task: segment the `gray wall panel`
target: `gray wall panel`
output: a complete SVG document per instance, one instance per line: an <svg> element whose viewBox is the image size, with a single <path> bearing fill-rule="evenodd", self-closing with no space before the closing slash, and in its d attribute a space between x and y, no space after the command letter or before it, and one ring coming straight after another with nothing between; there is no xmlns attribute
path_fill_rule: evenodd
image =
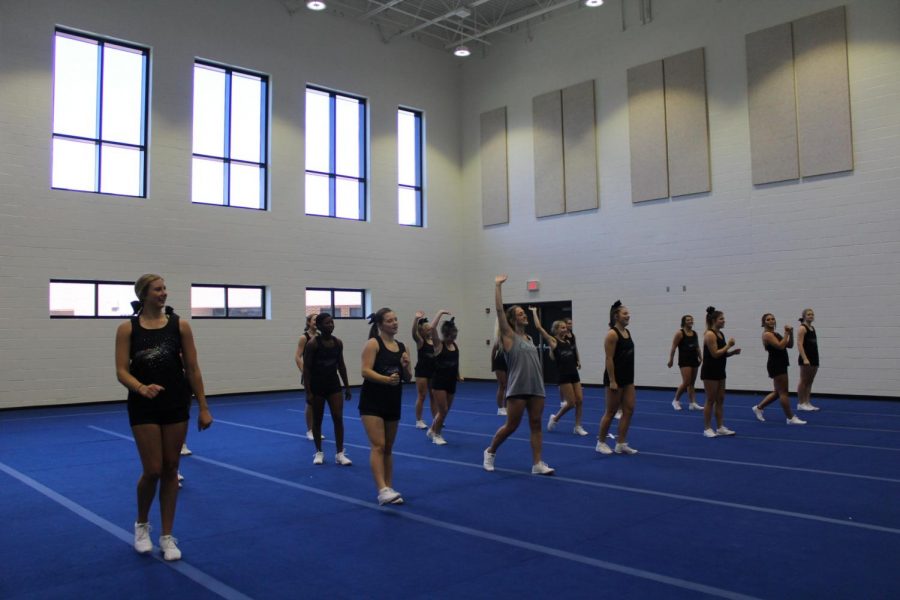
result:
<svg viewBox="0 0 900 600"><path fill-rule="evenodd" d="M639 202L667 197L669 193L666 139L666 120L662 60L627 69L632 202Z"/></svg>
<svg viewBox="0 0 900 600"><path fill-rule="evenodd" d="M790 22L746 35L746 59L748 82L748 103L751 147L752 184L762 184L799 178L799 168L796 109L792 39Z"/></svg>
<svg viewBox="0 0 900 600"><path fill-rule="evenodd" d="M845 12L843 6L792 22L793 32L798 114L800 171L802 177L851 170L853 165Z"/></svg>
<svg viewBox="0 0 900 600"><path fill-rule="evenodd" d="M566 211L563 157L563 137L562 100L560 91L556 90L533 98L534 175L535 195L535 214L539 217L561 214Z"/></svg>
<svg viewBox="0 0 900 600"><path fill-rule="evenodd" d="M710 191L709 137L708 130L704 51L700 48L664 59L666 125L670 195L676 196Z"/></svg>
<svg viewBox="0 0 900 600"><path fill-rule="evenodd" d="M562 89L562 104L565 182L565 212L574 212L598 208L598 190L595 94L594 81L592 80Z"/></svg>
<svg viewBox="0 0 900 600"><path fill-rule="evenodd" d="M481 130L481 169L483 226L509 223L508 186L507 141L506 106L480 114Z"/></svg>

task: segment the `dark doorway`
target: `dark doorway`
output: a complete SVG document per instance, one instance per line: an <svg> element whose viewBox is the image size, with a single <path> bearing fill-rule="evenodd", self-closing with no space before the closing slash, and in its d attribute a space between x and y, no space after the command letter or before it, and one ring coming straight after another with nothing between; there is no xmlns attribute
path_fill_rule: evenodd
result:
<svg viewBox="0 0 900 600"><path fill-rule="evenodd" d="M517 304L525 309L529 317L529 322L525 330L539 351L542 360L544 383L554 384L558 383L558 373L556 363L550 356L550 347L543 339L532 321L530 306L538 308L542 326L549 334L554 321L572 318L572 301L555 301L551 302L540 302L524 304ZM518 303L503 304L505 310Z"/></svg>

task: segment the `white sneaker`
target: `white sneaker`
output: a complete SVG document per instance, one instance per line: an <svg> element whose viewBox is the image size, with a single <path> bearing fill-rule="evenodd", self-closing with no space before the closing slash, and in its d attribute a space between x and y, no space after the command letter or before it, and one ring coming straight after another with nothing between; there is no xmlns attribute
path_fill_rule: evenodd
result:
<svg viewBox="0 0 900 600"><path fill-rule="evenodd" d="M417 420L415 424L415 428L418 429L427 429L428 425L422 420Z"/></svg>
<svg viewBox="0 0 900 600"><path fill-rule="evenodd" d="M433 434L431 439L433 444L441 446L447 444L447 441L443 438L441 434Z"/></svg>
<svg viewBox="0 0 900 600"><path fill-rule="evenodd" d="M807 424L807 421L802 420L798 417L795 415L790 418L791 419L786 419L787 424L790 425L803 425Z"/></svg>
<svg viewBox="0 0 900 600"><path fill-rule="evenodd" d="M756 417L760 422L765 422L765 418L763 414L763 410L758 407L758 405L756 405L752 407L752 411Z"/></svg>
<svg viewBox="0 0 900 600"><path fill-rule="evenodd" d="M672 403L673 409L676 411L681 411L682 407L679 401L673 398Z"/></svg>
<svg viewBox="0 0 900 600"><path fill-rule="evenodd" d="M581 436L585 436L589 435L588 431L587 431L580 425L576 425L573 429L573 434Z"/></svg>
<svg viewBox="0 0 900 600"><path fill-rule="evenodd" d="M737 435L735 431L731 430L724 426L720 426L716 431L716 433L720 436L732 436Z"/></svg>
<svg viewBox="0 0 900 600"><path fill-rule="evenodd" d="M343 451L335 454L335 463L342 466L352 466L352 461L346 455Z"/></svg>
<svg viewBox="0 0 900 600"><path fill-rule="evenodd" d="M431 428L428 428L426 432L426 437L431 440L434 436L435 435L432 430Z"/></svg>
<svg viewBox="0 0 900 600"><path fill-rule="evenodd" d="M486 448L483 453L483 466L484 470L491 472L495 470L494 464L495 462L495 454L489 452Z"/></svg>
<svg viewBox="0 0 900 600"><path fill-rule="evenodd" d="M164 560L169 561L176 561L181 559L182 555L181 551L177 548L177 539L170 535L164 535L159 537L159 545L162 552Z"/></svg>
<svg viewBox="0 0 900 600"><path fill-rule="evenodd" d="M535 475L553 475L555 472L555 470L547 465L545 462L541 461L533 465L531 473Z"/></svg>
<svg viewBox="0 0 900 600"><path fill-rule="evenodd" d="M797 411L807 411L811 412L820 410L820 408L814 406L810 403L803 403L797 405Z"/></svg>
<svg viewBox="0 0 900 600"><path fill-rule="evenodd" d="M400 493L388 487L384 487L378 492L377 498L379 505L383 505L388 503L392 503L401 497Z"/></svg>
<svg viewBox="0 0 900 600"><path fill-rule="evenodd" d="M311 441L315 440L314 439L313 433L312 430L307 430L306 434L306 438Z"/></svg>
<svg viewBox="0 0 900 600"><path fill-rule="evenodd" d="M547 431L552 431L556 428L557 422L557 421L552 414L548 420L547 427Z"/></svg>
<svg viewBox="0 0 900 600"><path fill-rule="evenodd" d="M180 455L185 456L187 456L192 455L192 451L185 445L187 444L183 444L181 449L180 451Z"/></svg>
<svg viewBox="0 0 900 600"><path fill-rule="evenodd" d="M507 416L507 409L502 407L497 409L497 415L500 416Z"/></svg>
<svg viewBox="0 0 900 600"><path fill-rule="evenodd" d="M714 438L718 436L718 435L715 430L711 428L707 428L703 431L703 435L708 438Z"/></svg>
<svg viewBox="0 0 900 600"><path fill-rule="evenodd" d="M689 404L689 410L694 411L702 411L704 408L704 406L700 405L695 402L693 402Z"/></svg>
<svg viewBox="0 0 900 600"><path fill-rule="evenodd" d="M178 488L182 488L183 486L184 476L178 470L177 475Z"/></svg>
<svg viewBox="0 0 900 600"><path fill-rule="evenodd" d="M561 400L560 403L560 408L564 408L566 406L566 402L565 400Z"/></svg>
<svg viewBox="0 0 900 600"><path fill-rule="evenodd" d="M315 453L313 463L315 465L320 465L324 464L324 452L319 451Z"/></svg>
<svg viewBox="0 0 900 600"><path fill-rule="evenodd" d="M614 418L618 420L622 418L622 414L623 414L621 409L620 409L615 413Z"/></svg>
<svg viewBox="0 0 900 600"><path fill-rule="evenodd" d="M638 451L632 448L626 443L617 443L614 450L615 454L620 454L633 455L638 453Z"/></svg>
<svg viewBox="0 0 900 600"><path fill-rule="evenodd" d="M134 549L139 553L143 554L151 552L153 548L152 542L150 536L151 527L149 523L142 523L134 522Z"/></svg>
<svg viewBox="0 0 900 600"><path fill-rule="evenodd" d="M608 445L604 442L598 441L595 448L596 452L606 455L611 455L613 452Z"/></svg>

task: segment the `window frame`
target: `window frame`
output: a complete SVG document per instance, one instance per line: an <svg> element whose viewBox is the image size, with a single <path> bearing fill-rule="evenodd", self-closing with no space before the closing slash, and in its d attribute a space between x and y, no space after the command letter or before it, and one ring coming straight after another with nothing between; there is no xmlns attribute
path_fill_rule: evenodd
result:
<svg viewBox="0 0 900 600"><path fill-rule="evenodd" d="M53 186L53 170L51 164L50 175L50 189L56 190L138 198L147 198L149 151L150 86L151 59L150 48L134 43L88 33L64 27L54 27L53 70L52 79L55 83L56 72L56 38L61 35L73 39L88 40L96 43L100 48L98 59L97 132L98 137L94 138L56 132L51 123L51 161L55 160L53 149L53 140L60 139L93 143L96 165L93 190L88 190ZM118 141L104 141L103 136L103 109L104 47L108 44L140 52L143 62L141 133L141 143L137 145ZM101 191L103 165L102 152L104 145L115 147L137 149L141 152L140 193L135 195ZM55 112L56 98L55 84L52 93L51 110Z"/></svg>
<svg viewBox="0 0 900 600"><path fill-rule="evenodd" d="M365 289L359 288L343 288L321 287L306 287L304 291L304 307L308 308L306 301L306 292L312 291L323 292L330 292L331 302L330 310L324 311L330 313L335 320L363 320L367 319L368 301L368 295ZM345 317L336 314L335 305L335 292L358 292L361 297L361 309L362 316L356 317L351 316Z"/></svg>
<svg viewBox="0 0 900 600"><path fill-rule="evenodd" d="M190 287L191 291L195 288L221 288L224 292L224 303L225 315L221 316L211 315L194 315L193 312L194 307L192 302L190 303L191 319L245 320L265 320L269 318L267 308L267 290L265 286L257 285L192 283ZM261 316L235 316L229 315L228 294L228 289L251 289L260 290L261 294Z"/></svg>
<svg viewBox="0 0 900 600"><path fill-rule="evenodd" d="M416 184L412 186L400 183L398 174L398 224L405 227L414 227L425 228L425 203L424 180L424 115L423 111L401 106L398 109L398 113L403 112L413 115L415 122L415 158ZM399 192L404 189L416 192L416 222L411 224L399 223L399 217L400 210L399 203Z"/></svg>
<svg viewBox="0 0 900 600"><path fill-rule="evenodd" d="M93 285L93 301L94 315L49 315L49 319L61 319L65 320L78 319L115 319L120 320L132 317L132 313L121 315L99 315L99 285L127 285L133 289L135 281L95 280L84 280L64 278L51 278L48 283L48 303L50 285L56 283Z"/></svg>
<svg viewBox="0 0 900 600"><path fill-rule="evenodd" d="M304 107L307 93L311 90L328 95L329 101L329 172L308 169L304 164L305 178L311 175L328 176L329 186L329 215L310 213L306 211L306 200L304 196L304 212L305 216L331 218L364 222L368 220L369 165L368 130L368 100L361 96L337 91L311 84L307 84L304 89ZM338 96L359 102L359 155L360 176L356 177L338 174L336 164L337 149L336 138L337 123L336 116L336 103ZM360 186L359 197L359 218L355 219L337 216L336 183L337 178L346 179L355 179ZM304 129L306 129L306 118L304 112Z"/></svg>
<svg viewBox="0 0 900 600"><path fill-rule="evenodd" d="M246 210L265 211L269 210L269 166L270 154L269 150L270 108L270 79L268 75L247 69L231 66L200 58L195 58L192 67L192 76L197 65L223 71L226 77L225 92L224 156L211 155L194 152L194 142L192 133L191 161L197 158L206 160L219 161L223 163L223 204L217 204L195 201L191 197L191 204L196 205L233 208ZM259 163L231 158L231 132L232 118L230 110L231 106L232 74L236 73L260 78L263 89L263 98L261 98L261 113L262 117L260 141L260 149L263 161ZM261 206L257 208L242 206L234 206L230 203L231 197L230 175L232 162L239 164L258 167L262 170L261 195ZM194 122L192 114L192 128Z"/></svg>

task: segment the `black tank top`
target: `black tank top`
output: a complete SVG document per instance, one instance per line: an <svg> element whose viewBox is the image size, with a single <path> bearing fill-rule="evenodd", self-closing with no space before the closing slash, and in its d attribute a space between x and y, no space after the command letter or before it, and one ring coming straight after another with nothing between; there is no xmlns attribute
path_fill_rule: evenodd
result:
<svg viewBox="0 0 900 600"><path fill-rule="evenodd" d="M786 369L789 364L789 359L787 349L778 347L770 344L768 342L764 342L764 347L768 354L767 367L770 371L776 371L780 369ZM783 336L777 332L773 332L779 342L783 341Z"/></svg>
<svg viewBox="0 0 900 600"><path fill-rule="evenodd" d="M723 353L719 358L714 357L704 342L703 363L701 370L701 379L714 380L721 380L726 379L726 373L727 353ZM721 349L725 347L726 343L724 335L720 332L714 332L716 339L716 348Z"/></svg>
<svg viewBox="0 0 900 600"><path fill-rule="evenodd" d="M558 371L561 375L577 373L577 360L575 352L575 348L573 344L569 342L557 340L556 346L552 351L553 357L557 364Z"/></svg>
<svg viewBox="0 0 900 600"><path fill-rule="evenodd" d="M698 336L696 332L692 332L692 336L688 336L686 332L682 328L682 337L678 345L678 362L679 366L696 366L699 362L700 356L698 342Z"/></svg>
<svg viewBox="0 0 900 600"><path fill-rule="evenodd" d="M810 365L815 366L819 366L819 355L818 351L816 330L803 323L800 325L806 330L805 333L803 343L803 349L809 361ZM799 359L799 363L802 367L802 355Z"/></svg>
<svg viewBox="0 0 900 600"><path fill-rule="evenodd" d="M167 402L176 404L190 401L190 389L185 376L182 358L182 341L180 332L178 315L172 314L164 327L157 329L147 329L142 327L138 316L131 317L130 355L129 372L144 385L157 384L166 389L151 400L159 405ZM129 400L149 400L132 390L129 394Z"/></svg>
<svg viewBox="0 0 900 600"><path fill-rule="evenodd" d="M435 365L435 377L439 374L446 376L451 376L455 378L458 374L459 370L459 350L455 343L452 351L448 349L447 345L443 343L441 352L434 357Z"/></svg>
<svg viewBox="0 0 900 600"><path fill-rule="evenodd" d="M317 339L311 362L309 366L312 377L331 375L336 373L342 352L342 343L338 338L332 337L331 346L327 345L324 338L320 336Z"/></svg>
<svg viewBox="0 0 900 600"><path fill-rule="evenodd" d="M429 378L433 376L435 366L434 363L434 348L432 343L424 342L417 350L417 360L415 370L415 376Z"/></svg>
<svg viewBox="0 0 900 600"><path fill-rule="evenodd" d="M634 383L634 342L629 330L625 329L629 334L627 338L616 327L610 328L618 335L613 357L613 365L616 382L619 387L623 387ZM609 386L610 380L608 372L604 372L604 384Z"/></svg>

